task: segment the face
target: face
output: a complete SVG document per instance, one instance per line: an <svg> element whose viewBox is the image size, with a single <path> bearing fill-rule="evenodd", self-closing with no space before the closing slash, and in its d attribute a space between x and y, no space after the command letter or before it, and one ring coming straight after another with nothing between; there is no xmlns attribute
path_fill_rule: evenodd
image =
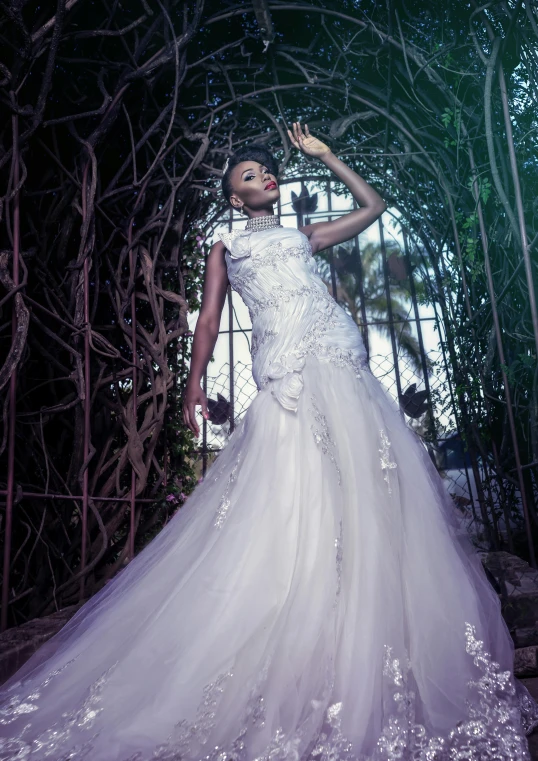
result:
<svg viewBox="0 0 538 761"><path fill-rule="evenodd" d="M245 212L267 210L271 212L273 205L281 197L275 175L271 174L266 166L255 161L243 161L234 167L230 176L231 184L234 192L230 198L232 205L238 210L243 206Z"/></svg>

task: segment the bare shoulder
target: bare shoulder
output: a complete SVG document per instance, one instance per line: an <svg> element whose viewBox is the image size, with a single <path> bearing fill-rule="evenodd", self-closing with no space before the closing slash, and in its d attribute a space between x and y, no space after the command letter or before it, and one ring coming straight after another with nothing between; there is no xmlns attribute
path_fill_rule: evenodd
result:
<svg viewBox="0 0 538 761"><path fill-rule="evenodd" d="M225 256L226 248L221 240L218 240L213 243L209 251L206 262L206 270L207 274L213 277L218 275L219 277L224 278L227 276L227 270Z"/></svg>
<svg viewBox="0 0 538 761"><path fill-rule="evenodd" d="M224 303L228 285L229 284L225 259L225 249L224 244L220 241L216 241L211 247L206 260L203 293L201 308L199 319L206 320L218 328Z"/></svg>
<svg viewBox="0 0 538 761"><path fill-rule="evenodd" d="M226 248L223 242L219 239L214 242L211 247L209 252L209 256L213 255L214 256L220 256L225 254Z"/></svg>

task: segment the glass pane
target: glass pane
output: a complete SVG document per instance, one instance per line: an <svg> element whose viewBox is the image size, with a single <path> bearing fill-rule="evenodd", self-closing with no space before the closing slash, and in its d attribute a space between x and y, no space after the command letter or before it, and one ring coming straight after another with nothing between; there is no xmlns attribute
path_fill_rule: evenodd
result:
<svg viewBox="0 0 538 761"><path fill-rule="evenodd" d="M328 196L326 190L327 184L323 182L310 182L306 184L311 196L317 193L317 199L316 208L311 213L311 215L321 212L326 212L328 209Z"/></svg>
<svg viewBox="0 0 538 761"><path fill-rule="evenodd" d="M291 192L293 191L298 195L301 191L300 183L296 182L289 183L286 183L280 186L280 192L281 196L280 200L281 216L291 214L295 214L292 204Z"/></svg>
<svg viewBox="0 0 538 761"><path fill-rule="evenodd" d="M354 208L353 197L348 193L336 194L333 186L331 193L331 209L341 211L343 212L351 210Z"/></svg>
<svg viewBox="0 0 538 761"><path fill-rule="evenodd" d="M290 228L297 228L298 223L296 213L290 216L282 216L280 220L283 227Z"/></svg>
<svg viewBox="0 0 538 761"><path fill-rule="evenodd" d="M305 217L314 215L318 212L326 212L328 208L328 198L325 191L326 184L322 181L309 181L305 183L308 194L312 197L312 207L306 207L304 213ZM281 198L280 213L281 217L286 217L296 219L296 213L292 204L292 192L299 196L302 194L302 186L301 182L294 181L281 185ZM286 225L291 227L291 224Z"/></svg>

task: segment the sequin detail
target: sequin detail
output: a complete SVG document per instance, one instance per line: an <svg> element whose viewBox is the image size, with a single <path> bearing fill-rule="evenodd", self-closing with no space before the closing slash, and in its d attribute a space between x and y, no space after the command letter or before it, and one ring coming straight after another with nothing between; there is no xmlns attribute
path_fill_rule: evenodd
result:
<svg viewBox="0 0 538 761"><path fill-rule="evenodd" d="M309 296L318 299L323 299L325 295L331 298L327 291L316 285L304 285L294 289L285 288L282 284L273 286L266 297L257 299L255 303L249 307L249 312L252 322L262 313L269 309L279 309L282 305L291 301L305 296Z"/></svg>
<svg viewBox="0 0 538 761"><path fill-rule="evenodd" d="M342 560L343 562L343 524L342 519L340 519L339 526L339 536L335 539L336 557L336 569L337 583L336 596L339 597L341 590Z"/></svg>
<svg viewBox="0 0 538 761"><path fill-rule="evenodd" d="M250 691L245 713L245 730L250 725L259 728L264 728L266 719L266 712L265 699L262 693L263 686L265 686L273 656L268 655Z"/></svg>
<svg viewBox="0 0 538 761"><path fill-rule="evenodd" d="M23 698L16 694L6 700L0 707L0 725L7 725L15 721L22 715L29 714L39 709L33 702L38 700L41 695L42 690L59 674L72 663L77 659L73 658L61 667L50 672L41 684L38 689ZM8 696L23 684L20 680L9 687Z"/></svg>
<svg viewBox="0 0 538 761"><path fill-rule="evenodd" d="M263 346L269 339L277 336L278 332L274 330L266 328L260 333L253 331L252 341L251 348L251 357L254 358L261 346Z"/></svg>
<svg viewBox="0 0 538 761"><path fill-rule="evenodd" d="M279 241L270 244L261 254L255 255L255 259L263 266L268 266L277 271L280 265L285 262L290 258L294 258L306 260L311 257L311 251L309 243L305 242L297 245L289 245L285 246Z"/></svg>
<svg viewBox="0 0 538 761"><path fill-rule="evenodd" d="M371 755L358 757L353 751L353 745L344 735L341 728L344 703L336 702L328 707L323 730L307 761L338 761L345 759L351 761L451 761L530 761L525 734L538 724L538 714L536 704L530 709L518 695L510 671L500 671L499 666L484 649L484 642L477 639L475 626L465 622L466 650L482 674L478 678L468 682L469 693L473 696L467 699L468 719L460 721L446 736L429 736L426 728L415 720L416 695L409 685L410 660L406 653L403 665L401 660L393 657L393 648L385 644L383 673L394 687L392 697L396 707L387 721ZM532 722L527 721L529 711L533 714Z"/></svg>
<svg viewBox="0 0 538 761"><path fill-rule="evenodd" d="M242 276L235 274L231 281L232 289L235 290L246 302L246 290L251 282L252 280L252 276ZM249 314L252 320L252 313L249 307Z"/></svg>
<svg viewBox="0 0 538 761"><path fill-rule="evenodd" d="M174 732L164 745L159 748L161 752L173 750L174 756L156 755L155 758L160 759L187 758L192 757L193 745L195 743L200 746L205 745L214 726L218 708L221 702L223 694L229 681L233 676L233 669L220 673L217 678L203 688L202 698L197 708L195 721L180 720L176 723ZM142 757L139 761L146 761Z"/></svg>
<svg viewBox="0 0 538 761"><path fill-rule="evenodd" d="M214 524L215 528L221 528L225 521L228 515L229 508L231 504L230 492L233 484L236 480L241 458L241 453L237 458L229 474L225 488L220 500L216 513Z"/></svg>
<svg viewBox="0 0 538 761"><path fill-rule="evenodd" d="M194 721L180 720L164 742L148 752L138 751L120 761L269 761L439 761L530 761L526 737L538 724L538 707L521 683L518 690L510 671L503 671L484 648L484 642L476 638L476 628L466 621L465 626L466 650L477 668L477 678L468 681L467 716L443 736L433 736L415 720L416 695L409 681L410 661L406 652L404 659L394 658L392 646L384 645L383 672L391 691L394 708L387 718L372 754L359 756L341 729L345 703L334 699L334 664L329 662L319 698L311 701L311 718L289 735L278 725L263 752L254 759L247 752L247 738L265 727L267 720L260 691L267 675L269 659L251 691L241 723L234 740L224 746L214 745L213 729L217 728L219 707L226 707L224 693L234 673L232 669L223 672L204 688ZM63 720L32 740L28 739L32 725L28 722L18 736L0 738L0 756L7 761L90 759L98 733L90 734L87 740L75 745L70 738L71 727L84 731L93 729L100 711L99 698L116 662L92 684L80 706L62 716ZM50 673L39 688L15 704L8 698L1 707L4 726L10 722L10 712L15 714L22 704L36 703L44 688L62 669ZM19 681L12 689L22 686ZM35 705L31 717L39 707Z"/></svg>
<svg viewBox="0 0 538 761"><path fill-rule="evenodd" d="M71 753L62 756L62 759L89 759L98 732L90 736L83 744L72 745L72 736L75 732L78 737L80 730L88 731L94 728L95 721L103 709L100 705L101 695L110 675L120 662L116 661L107 669L89 686L81 703L72 711L63 713L60 719L31 741L26 736L31 726L31 721L26 724L19 735L10 738L4 737L0 738L0 757L6 761L11 759L23 761L31 757L50 758L53 753L65 752L68 747ZM8 724L23 713L28 713L33 701L37 702L42 696L43 689L65 668L76 659L72 659L61 668L51 672L36 690L32 692L21 702L15 695L1 707L2 724ZM39 709L39 705L33 705L34 712ZM22 684L12 685L11 690ZM20 710L24 703L25 711Z"/></svg>
<svg viewBox="0 0 538 761"><path fill-rule="evenodd" d="M392 492L389 476L389 470L397 468L397 464L390 459L389 454L389 450L391 443L385 433L384 429L380 429L380 437L382 444L382 448L378 450L380 453L381 468L385 471L384 479L388 486L388 493L391 494Z"/></svg>
<svg viewBox="0 0 538 761"><path fill-rule="evenodd" d="M334 465L338 476L338 482L341 486L341 473L337 461L335 453L336 445L330 434L328 423L326 417L321 411L318 406L318 401L316 395L311 395L310 399L313 406L308 411L313 413L316 422L310 426L313 433L314 439L319 446L324 455L327 455Z"/></svg>

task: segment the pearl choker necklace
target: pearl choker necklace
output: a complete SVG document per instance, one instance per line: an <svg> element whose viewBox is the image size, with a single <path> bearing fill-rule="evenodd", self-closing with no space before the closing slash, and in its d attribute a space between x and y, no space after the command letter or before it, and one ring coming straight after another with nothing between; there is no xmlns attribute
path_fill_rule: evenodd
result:
<svg viewBox="0 0 538 761"><path fill-rule="evenodd" d="M259 231L279 227L281 227L279 216L275 215L264 215L266 216L251 217L247 222L245 230L254 231Z"/></svg>

